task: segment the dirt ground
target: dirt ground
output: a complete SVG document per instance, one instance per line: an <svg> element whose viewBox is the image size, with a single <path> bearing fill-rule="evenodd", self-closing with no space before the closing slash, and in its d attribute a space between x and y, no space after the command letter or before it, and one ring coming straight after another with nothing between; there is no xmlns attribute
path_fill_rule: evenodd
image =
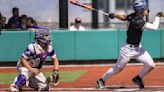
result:
<svg viewBox="0 0 164 92"><path fill-rule="evenodd" d="M157 65L155 69L144 78L144 83L146 88L141 90L139 89L138 89L137 85L133 84L133 83L131 80L132 78L138 74L143 67L142 65L129 65L120 73L113 76L109 79L106 82L107 89L103 90L100 90L96 88L96 80L98 80L103 74L105 72L112 66L110 65L97 66L99 65L78 66L74 65L75 66L62 66L60 67L60 71L71 71L82 70L86 70L87 72L77 80L73 82L65 83L67 82L60 82L58 86L51 88L52 92L53 90L58 91L95 91L140 91L164 91L164 66L159 64L160 65ZM16 68L0 68L0 73L12 72L16 72ZM4 90L8 88L10 86L6 84L0 84L0 90ZM51 67L45 67L41 70L44 71L48 71L52 69Z"/></svg>

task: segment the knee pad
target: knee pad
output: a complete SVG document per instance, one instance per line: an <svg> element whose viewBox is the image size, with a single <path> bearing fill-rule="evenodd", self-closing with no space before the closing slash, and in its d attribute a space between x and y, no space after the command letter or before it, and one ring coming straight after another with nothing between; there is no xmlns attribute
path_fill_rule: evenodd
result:
<svg viewBox="0 0 164 92"><path fill-rule="evenodd" d="M20 86L21 88L23 84L24 85L26 81L26 77L22 74L19 74L15 83L16 86L20 88Z"/></svg>

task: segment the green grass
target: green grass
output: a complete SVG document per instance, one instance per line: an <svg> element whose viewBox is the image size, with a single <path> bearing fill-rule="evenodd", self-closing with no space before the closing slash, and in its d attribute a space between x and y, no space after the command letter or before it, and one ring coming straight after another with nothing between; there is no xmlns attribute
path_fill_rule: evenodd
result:
<svg viewBox="0 0 164 92"><path fill-rule="evenodd" d="M60 82L74 82L75 81L80 77L86 73L86 71L61 71L60 74ZM0 84L11 84L14 80L14 78L19 74L17 73L0 73ZM51 72L44 72L44 75L47 77L51 75L53 73Z"/></svg>

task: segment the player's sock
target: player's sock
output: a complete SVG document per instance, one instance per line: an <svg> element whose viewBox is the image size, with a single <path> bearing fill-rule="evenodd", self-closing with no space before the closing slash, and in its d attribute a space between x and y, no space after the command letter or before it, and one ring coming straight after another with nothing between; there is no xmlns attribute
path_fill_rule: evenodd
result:
<svg viewBox="0 0 164 92"><path fill-rule="evenodd" d="M26 81L26 77L22 74L19 74L15 83L15 87L16 85L19 89Z"/></svg>

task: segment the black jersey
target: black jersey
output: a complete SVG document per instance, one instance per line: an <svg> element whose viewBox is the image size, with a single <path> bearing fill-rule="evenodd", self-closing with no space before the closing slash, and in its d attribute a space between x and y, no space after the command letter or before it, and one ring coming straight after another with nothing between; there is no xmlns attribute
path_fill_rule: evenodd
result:
<svg viewBox="0 0 164 92"><path fill-rule="evenodd" d="M129 27L127 33L127 38L126 42L129 44L135 45L139 45L139 44L141 40L143 29L145 22L143 18L139 16L134 13L131 14L127 16L127 20L129 21Z"/></svg>

